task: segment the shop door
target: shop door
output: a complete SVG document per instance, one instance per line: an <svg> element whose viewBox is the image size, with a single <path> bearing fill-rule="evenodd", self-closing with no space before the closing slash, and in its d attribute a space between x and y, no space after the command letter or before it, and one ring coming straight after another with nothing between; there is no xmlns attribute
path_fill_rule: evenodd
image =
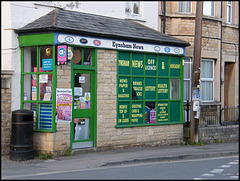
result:
<svg viewBox="0 0 240 181"><path fill-rule="evenodd" d="M90 71L74 70L73 73L73 79L71 79L75 82L72 84L74 100L73 113L73 118L71 126L71 139L72 149L82 148L93 147L94 145L94 129L95 123L94 110L94 106L93 102L95 98L94 85L94 71Z"/></svg>

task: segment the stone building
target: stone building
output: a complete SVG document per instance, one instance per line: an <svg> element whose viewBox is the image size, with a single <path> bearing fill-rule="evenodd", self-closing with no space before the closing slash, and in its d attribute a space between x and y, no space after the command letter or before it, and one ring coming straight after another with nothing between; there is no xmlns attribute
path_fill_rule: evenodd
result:
<svg viewBox="0 0 240 181"><path fill-rule="evenodd" d="M235 1L203 1L203 8L202 30L201 57L202 58L201 65L201 106L210 109L221 109L231 107L236 107L239 111L239 2ZM192 96L191 87L191 72L193 56L194 42L196 7L196 1L159 1L159 28L160 32L164 32L169 35L188 41L192 45L186 48L186 53L184 61L185 70L184 81L185 88L184 93L184 97L185 105L187 100L191 101ZM222 121L224 121L224 117L227 118L222 111ZM204 120L200 120L202 125Z"/></svg>
<svg viewBox="0 0 240 181"><path fill-rule="evenodd" d="M28 4L29 11L34 11L42 15L20 27L14 27L12 44L16 45L16 55L11 60L12 64L8 67L7 60L5 56L3 69L9 68L14 70L12 78L11 89L11 111L18 108L32 110L34 114L34 123L33 148L42 152L51 152L56 155L61 155L70 149L92 148L99 149L112 149L146 145L151 146L171 144L179 144L183 139L183 58L185 54L185 47L190 46L188 42L166 35L148 27L154 25L138 16L139 24L130 19L135 19L139 9L134 4L124 3L124 7L127 17L123 18L117 18L69 10L60 7L54 8L47 3L48 12L42 14L38 11L30 8L40 9L47 4L41 3ZM10 6L25 6L22 4L14 3ZM7 119L12 117L9 111ZM9 143L1 146L9 147ZM152 9L157 7L152 3ZM146 4L142 3L142 10ZM5 31L10 30L5 27Z"/></svg>

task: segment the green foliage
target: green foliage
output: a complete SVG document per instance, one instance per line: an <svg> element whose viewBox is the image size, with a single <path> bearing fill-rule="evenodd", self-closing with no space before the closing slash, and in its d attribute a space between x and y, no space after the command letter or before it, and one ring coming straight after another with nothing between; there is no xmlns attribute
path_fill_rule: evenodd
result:
<svg viewBox="0 0 240 181"><path fill-rule="evenodd" d="M53 159L53 155L50 151L49 153L40 153L38 157L38 159L43 160Z"/></svg>
<svg viewBox="0 0 240 181"><path fill-rule="evenodd" d="M193 142L189 139L186 140L186 145L199 146L203 146L204 145L202 141L200 140L197 142L193 141Z"/></svg>

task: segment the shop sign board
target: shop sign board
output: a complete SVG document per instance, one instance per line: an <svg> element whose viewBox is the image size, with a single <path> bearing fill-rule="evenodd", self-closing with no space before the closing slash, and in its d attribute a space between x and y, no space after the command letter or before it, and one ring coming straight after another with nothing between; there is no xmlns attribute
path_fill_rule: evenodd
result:
<svg viewBox="0 0 240 181"><path fill-rule="evenodd" d="M95 37L81 36L66 34L62 34L56 33L55 36L55 42L58 44L68 44L85 46L92 47L106 48L110 49L121 50L125 50L142 52L161 53L179 55L185 55L185 47L169 46L154 44L142 43L126 41L110 39L100 38ZM84 39L84 44L83 42Z"/></svg>

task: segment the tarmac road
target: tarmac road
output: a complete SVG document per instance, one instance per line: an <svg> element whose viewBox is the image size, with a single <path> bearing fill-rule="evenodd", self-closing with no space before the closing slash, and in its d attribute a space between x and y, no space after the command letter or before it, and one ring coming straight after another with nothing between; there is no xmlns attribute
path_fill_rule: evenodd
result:
<svg viewBox="0 0 240 181"><path fill-rule="evenodd" d="M40 160L36 159L22 162L8 160L2 158L1 179L20 179L25 177L23 176L31 176L50 175L56 173L70 173L74 171L77 172L90 169L96 168L96 169L105 167L114 166L133 164L139 163L137 164L168 161L182 161L192 159L202 159L209 158L224 157L235 156L239 154L239 142L234 142L230 143L222 143L208 144L201 146L180 145L168 146L137 148L128 149L120 150L85 152L80 152L73 156L64 156L55 158L52 160Z"/></svg>

